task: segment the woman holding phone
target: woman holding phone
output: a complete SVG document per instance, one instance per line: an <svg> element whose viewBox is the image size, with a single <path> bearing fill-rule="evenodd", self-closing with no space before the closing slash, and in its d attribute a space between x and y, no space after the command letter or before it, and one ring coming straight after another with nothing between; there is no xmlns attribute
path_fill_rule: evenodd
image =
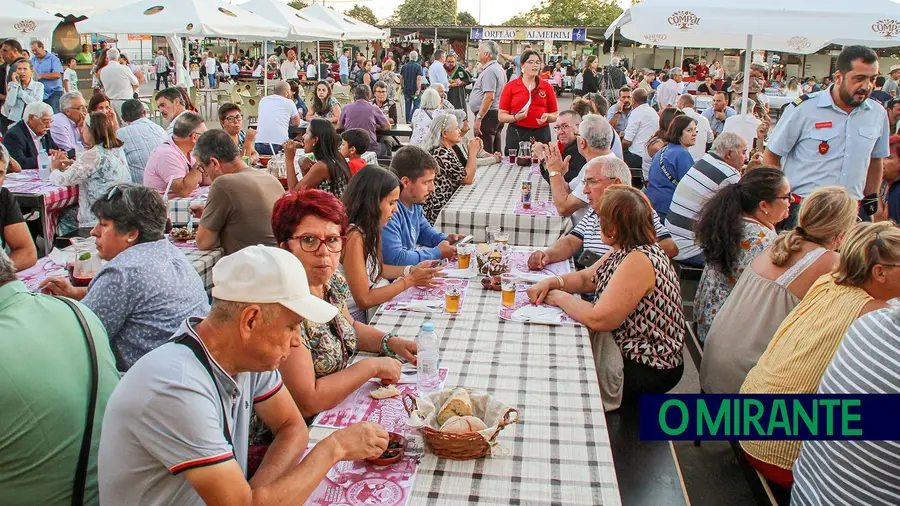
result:
<svg viewBox="0 0 900 506"><path fill-rule="evenodd" d="M498 118L500 122L510 124L506 131L506 149L517 149L519 141L548 143L552 140L549 124L556 121L558 113L558 106L554 90L550 83L539 78L539 73L542 66L542 57L534 50L525 50L521 56L521 76L511 81L504 87L500 97Z"/></svg>

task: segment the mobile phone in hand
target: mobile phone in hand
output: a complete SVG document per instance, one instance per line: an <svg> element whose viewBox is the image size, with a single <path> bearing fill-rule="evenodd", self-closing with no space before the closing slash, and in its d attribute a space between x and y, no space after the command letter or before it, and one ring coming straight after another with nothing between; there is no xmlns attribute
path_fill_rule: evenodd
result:
<svg viewBox="0 0 900 506"><path fill-rule="evenodd" d="M456 243L455 242L455 246L460 246L470 242L475 239L473 235L468 235Z"/></svg>

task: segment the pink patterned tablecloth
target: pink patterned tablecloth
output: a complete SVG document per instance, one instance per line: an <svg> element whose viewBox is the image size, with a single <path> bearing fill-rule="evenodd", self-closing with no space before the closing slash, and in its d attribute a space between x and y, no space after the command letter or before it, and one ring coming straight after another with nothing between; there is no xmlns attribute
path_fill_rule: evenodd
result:
<svg viewBox="0 0 900 506"><path fill-rule="evenodd" d="M17 273L18 278L24 282L29 291L37 292L42 281L49 277L67 277L68 275L65 266L60 266L55 263L48 257L43 257L37 261L35 265L30 268L21 271Z"/></svg>
<svg viewBox="0 0 900 506"><path fill-rule="evenodd" d="M525 209L521 201L517 201L515 205L513 213L517 215L534 216L559 217L559 215L557 210L552 201L532 201L530 209Z"/></svg>
<svg viewBox="0 0 900 506"><path fill-rule="evenodd" d="M364 506L368 505L391 506L404 506L409 504L419 460L415 455L411 455L411 448L407 445L407 454L396 463L385 466L379 466L365 460L347 461L339 462L329 470L324 479L305 502L306 506ZM307 450L303 457L312 449L312 444Z"/></svg>
<svg viewBox="0 0 900 506"><path fill-rule="evenodd" d="M41 214L45 231L52 237L57 221L59 211L77 203L79 194L78 186L60 187L53 185L48 181L40 180L37 169L30 169L17 173L7 174L4 185L8 190L17 196L42 197L42 205Z"/></svg>

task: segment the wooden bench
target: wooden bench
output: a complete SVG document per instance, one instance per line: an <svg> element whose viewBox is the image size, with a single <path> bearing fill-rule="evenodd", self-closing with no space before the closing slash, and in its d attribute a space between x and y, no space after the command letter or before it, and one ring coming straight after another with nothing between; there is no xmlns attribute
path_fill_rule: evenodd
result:
<svg viewBox="0 0 900 506"><path fill-rule="evenodd" d="M788 506L790 503L790 491L781 488L769 482L757 469L753 467L747 459L743 450L737 441L729 441L735 456L735 457L756 500L758 505L763 506Z"/></svg>

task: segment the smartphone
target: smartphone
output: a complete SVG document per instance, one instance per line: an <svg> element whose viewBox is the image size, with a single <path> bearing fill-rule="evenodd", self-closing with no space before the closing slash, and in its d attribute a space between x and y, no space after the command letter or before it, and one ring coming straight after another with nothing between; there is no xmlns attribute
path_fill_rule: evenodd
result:
<svg viewBox="0 0 900 506"><path fill-rule="evenodd" d="M449 259L445 258L443 259L441 259L437 265L434 267L440 267L445 265L449 263Z"/></svg>
<svg viewBox="0 0 900 506"><path fill-rule="evenodd" d="M586 268L591 266L595 263L602 258L602 256L593 251L585 249L576 261L577 263Z"/></svg>
<svg viewBox="0 0 900 506"><path fill-rule="evenodd" d="M460 246L470 242L475 239L473 235L468 235L456 243L455 242L455 246Z"/></svg>

